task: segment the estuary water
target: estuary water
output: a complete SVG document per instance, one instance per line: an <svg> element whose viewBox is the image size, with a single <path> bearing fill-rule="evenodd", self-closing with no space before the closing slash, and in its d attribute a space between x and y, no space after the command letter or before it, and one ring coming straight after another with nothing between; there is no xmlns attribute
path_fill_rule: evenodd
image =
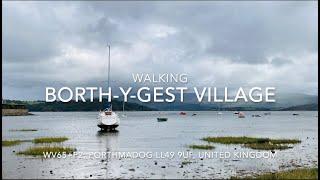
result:
<svg viewBox="0 0 320 180"><path fill-rule="evenodd" d="M31 140L38 137L65 136L70 139L59 145L76 148L77 155L60 158L47 158L17 155L16 153L35 146L45 146L41 144L35 144L31 142L24 142L16 146L2 147L2 172L3 178L125 178L229 178L233 176L241 176L290 169L298 167L313 167L318 165L318 111L288 112L271 112L271 115L264 115L264 112L245 112L247 118L239 118L231 112L224 112L220 115L212 111L192 112L186 111L187 115L179 115L179 112L155 112L117 112L121 118L121 123L116 132L100 132L96 125L98 112L33 112L33 116L18 116L2 117L2 140ZM188 145L209 144L200 139L208 136L241 136L300 139L302 142L286 150L276 150L273 154L271 151L255 150L246 148L241 145L226 145L211 143L216 148L212 150L202 150L190 149ZM264 153L264 157L238 157L242 153L248 155L248 152L256 156ZM15 129L37 129L38 131L27 132L23 131L11 131ZM168 117L168 122L157 122L157 117ZM116 156L116 152L126 152L128 156ZM107 153L114 153L112 157L103 156ZM213 156L207 157L202 154L214 154ZM252 117L253 114L258 114L262 117ZM293 112L300 115L293 116Z"/></svg>

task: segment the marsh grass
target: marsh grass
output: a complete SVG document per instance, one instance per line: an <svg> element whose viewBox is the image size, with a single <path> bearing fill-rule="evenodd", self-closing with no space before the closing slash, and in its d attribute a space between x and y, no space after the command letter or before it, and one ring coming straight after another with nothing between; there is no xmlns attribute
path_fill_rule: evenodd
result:
<svg viewBox="0 0 320 180"><path fill-rule="evenodd" d="M193 163L190 161L184 161L180 163L183 165L187 165Z"/></svg>
<svg viewBox="0 0 320 180"><path fill-rule="evenodd" d="M290 148L292 148L286 144L296 144L301 142L300 140L292 139L277 139L263 138L245 137L247 136L239 137L225 136L227 137L206 137L201 139L203 140L212 143L231 144L244 144L245 147L248 147L253 149L266 150L272 150L279 149L281 150Z"/></svg>
<svg viewBox="0 0 320 180"><path fill-rule="evenodd" d="M58 153L62 154L63 153L70 154L76 151L76 150L77 149L68 147L52 146L46 146L42 147L32 147L24 151L19 152L16 154L20 155L24 155L39 156L43 156L45 152L46 153Z"/></svg>
<svg viewBox="0 0 320 180"><path fill-rule="evenodd" d="M2 146L14 146L19 144L23 141L19 140L3 140L2 142Z"/></svg>
<svg viewBox="0 0 320 180"><path fill-rule="evenodd" d="M63 142L69 139L66 137L43 137L41 138L35 138L33 141L33 143L39 144L37 143L58 143Z"/></svg>
<svg viewBox="0 0 320 180"><path fill-rule="evenodd" d="M26 132L31 131L39 131L36 129L13 129L8 131L24 131L22 132L28 131Z"/></svg>
<svg viewBox="0 0 320 180"><path fill-rule="evenodd" d="M248 137L242 136L244 137L237 137L227 136L225 137L206 137L201 140L203 140L209 142L219 143L224 144L241 144L258 143L263 143L268 142L268 138L256 138Z"/></svg>
<svg viewBox="0 0 320 180"><path fill-rule="evenodd" d="M245 144L244 146L252 149L263 150L282 150L291 148L293 148L287 145L280 144L264 143L252 143L250 144Z"/></svg>
<svg viewBox="0 0 320 180"><path fill-rule="evenodd" d="M294 144L301 143L301 141L296 139L270 139L270 142L274 144Z"/></svg>
<svg viewBox="0 0 320 180"><path fill-rule="evenodd" d="M210 145L189 145L188 147L192 149L197 149L210 150L216 148L214 146Z"/></svg>
<svg viewBox="0 0 320 180"><path fill-rule="evenodd" d="M268 179L272 180L283 179L318 179L318 168L304 168L302 169L297 169L279 172L273 173L269 173L263 174L256 176L249 176L240 178L236 177L232 177L231 179L263 179L267 180Z"/></svg>

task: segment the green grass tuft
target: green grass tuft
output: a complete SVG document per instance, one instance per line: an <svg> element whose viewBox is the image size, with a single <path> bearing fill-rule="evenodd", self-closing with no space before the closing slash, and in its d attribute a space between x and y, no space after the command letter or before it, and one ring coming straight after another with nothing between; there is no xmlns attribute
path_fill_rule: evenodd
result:
<svg viewBox="0 0 320 180"><path fill-rule="evenodd" d="M318 179L318 168L304 168L302 169L297 169L279 172L273 173L269 173L263 174L256 176L250 176L238 178L239 177L233 177L230 179L261 179L268 180L287 179Z"/></svg>
<svg viewBox="0 0 320 180"><path fill-rule="evenodd" d="M44 137L40 138L36 138L32 141L37 144L38 143L58 143L63 142L69 139L66 137Z"/></svg>
<svg viewBox="0 0 320 180"><path fill-rule="evenodd" d="M292 139L277 139L263 138L245 137L247 136L239 137L225 136L227 137L206 137L202 139L202 140L213 143L230 144L244 144L245 146L246 147L254 149L265 150L270 150L281 149L279 150L285 149L292 148L286 144L294 144L302 142L300 140Z"/></svg>
<svg viewBox="0 0 320 180"><path fill-rule="evenodd" d="M252 143L250 144L245 144L244 146L252 149L263 150L282 150L292 148L292 147L285 145L280 144L264 143Z"/></svg>
<svg viewBox="0 0 320 180"><path fill-rule="evenodd" d="M55 146L46 146L42 147L32 147L24 151L19 152L16 154L20 155L24 155L39 156L43 156L45 152L46 153L63 153L70 154L76 151L76 149L74 148L65 147Z"/></svg>
<svg viewBox="0 0 320 180"><path fill-rule="evenodd" d="M187 165L193 163L190 161L184 161L180 163L183 165Z"/></svg>
<svg viewBox="0 0 320 180"><path fill-rule="evenodd" d="M210 150L216 148L214 146L210 145L189 145L188 147L192 149L199 149Z"/></svg>
<svg viewBox="0 0 320 180"><path fill-rule="evenodd" d="M2 146L12 146L20 144L22 141L20 140L5 140L3 141L2 142Z"/></svg>
<svg viewBox="0 0 320 180"><path fill-rule="evenodd" d="M294 144L301 143L301 141L296 139L270 139L270 142L274 144Z"/></svg>
<svg viewBox="0 0 320 180"><path fill-rule="evenodd" d="M240 144L257 143L264 143L269 141L269 139L267 138L260 138L244 137L246 136L240 137L236 137L229 136L225 137L208 137L201 139L208 142L211 142L225 144Z"/></svg>

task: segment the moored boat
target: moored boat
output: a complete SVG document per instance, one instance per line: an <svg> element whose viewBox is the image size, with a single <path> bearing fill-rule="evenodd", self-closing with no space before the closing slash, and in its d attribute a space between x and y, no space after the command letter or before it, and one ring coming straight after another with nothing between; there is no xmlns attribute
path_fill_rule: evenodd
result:
<svg viewBox="0 0 320 180"><path fill-rule="evenodd" d="M257 114L253 115L251 116L253 117L261 117L261 115Z"/></svg>
<svg viewBox="0 0 320 180"><path fill-rule="evenodd" d="M169 119L164 117L160 117L156 119L159 121L157 122L163 122L168 120Z"/></svg>
<svg viewBox="0 0 320 180"><path fill-rule="evenodd" d="M111 107L104 110L105 111L100 111L99 115L98 116L98 122L97 126L103 130L114 130L118 127L120 123L120 119L116 113L112 111L112 109Z"/></svg>
<svg viewBox="0 0 320 180"><path fill-rule="evenodd" d="M98 121L97 126L103 130L114 130L118 127L120 123L120 119L116 113L112 111L112 107L111 103L110 103L107 108L102 111L99 112L98 117ZM108 46L109 51L108 66L108 87L110 87L110 46Z"/></svg>
<svg viewBox="0 0 320 180"><path fill-rule="evenodd" d="M245 118L245 114L243 112L239 112L238 114L238 118Z"/></svg>
<svg viewBox="0 0 320 180"><path fill-rule="evenodd" d="M188 113L184 112L180 112L179 115L186 115Z"/></svg>

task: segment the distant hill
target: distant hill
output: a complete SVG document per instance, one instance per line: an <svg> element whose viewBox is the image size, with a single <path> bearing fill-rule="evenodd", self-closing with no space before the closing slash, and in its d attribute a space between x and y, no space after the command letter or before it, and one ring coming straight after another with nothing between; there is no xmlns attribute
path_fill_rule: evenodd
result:
<svg viewBox="0 0 320 180"><path fill-rule="evenodd" d="M26 101L10 100L6 100L6 104L16 104L25 105L26 108L30 111L36 112L57 111L98 111L104 109L107 103L103 102L99 102L96 98L94 102L79 102L71 101L67 103L59 102L55 102L33 101ZM126 102L124 108L125 111L152 111L156 110L156 109L135 103L130 103ZM112 100L112 109L115 111L122 111L123 104L122 101Z"/></svg>
<svg viewBox="0 0 320 180"><path fill-rule="evenodd" d="M241 101L234 103L225 103L203 102L199 103L196 98L196 95L193 93L184 93L184 103L177 101L170 103L157 103L153 102L147 103L142 103L137 100L130 100L139 104L146 105L149 107L164 111L170 111L168 110L175 111L183 110L196 111L211 111L209 110L218 111L280 111L286 108L289 108L294 106L298 106L310 104L318 104L318 95L294 94L278 94L276 98L276 103L268 103L264 102L260 103L246 102ZM308 107L301 107L301 111ZM221 97L218 98L221 99Z"/></svg>
<svg viewBox="0 0 320 180"><path fill-rule="evenodd" d="M318 95L292 94L279 94L276 103L254 103L250 102L224 103L201 103L197 102L195 94L190 93L186 93L184 97L185 101L183 103L178 101L171 103L157 103L153 102L147 103L142 103L136 99L134 100L130 99L130 102L125 103L125 111L150 111L154 110L165 111L286 111L295 110L318 111ZM47 103L43 101L27 101L5 100L7 104L20 104L24 105L31 111L97 111L103 108L106 103L102 102L103 103L98 102L98 98L93 102L79 102L77 103L73 101L66 103L59 102ZM116 100L112 100L113 110L118 111L122 111L122 101Z"/></svg>
<svg viewBox="0 0 320 180"><path fill-rule="evenodd" d="M317 111L318 109L318 104L305 104L307 105L302 105L294 106L282 109L280 110L285 111Z"/></svg>

